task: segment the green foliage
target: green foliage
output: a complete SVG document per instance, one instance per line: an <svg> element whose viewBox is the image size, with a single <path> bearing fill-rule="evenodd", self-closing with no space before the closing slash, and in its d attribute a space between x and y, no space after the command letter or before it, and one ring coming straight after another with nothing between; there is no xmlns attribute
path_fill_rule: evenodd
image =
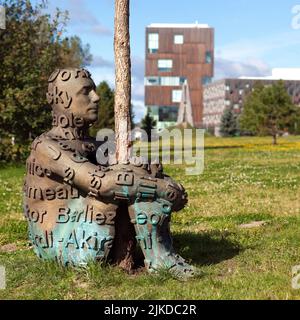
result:
<svg viewBox="0 0 300 320"><path fill-rule="evenodd" d="M153 118L150 114L150 112L148 111L145 117L142 119L141 124L141 129L145 130L145 131L147 134L148 138L148 142L151 142L151 130L155 128L157 122Z"/></svg>
<svg viewBox="0 0 300 320"><path fill-rule="evenodd" d="M19 143L12 144L11 140L9 139L3 138L5 139L1 139L0 148L0 164L11 162L20 162L24 163L29 155L30 151L30 146L29 144L25 144Z"/></svg>
<svg viewBox="0 0 300 320"><path fill-rule="evenodd" d="M241 128L254 134L261 135L271 135L273 138L273 143L276 144L278 135L285 132L293 132L295 129L295 124L299 123L300 115L298 106L293 105L291 98L287 92L283 81L279 81L279 82L270 86L263 87L258 85L251 94L247 98L244 107L243 113L240 119Z"/></svg>
<svg viewBox="0 0 300 320"><path fill-rule="evenodd" d="M88 46L84 48L79 37L61 38L67 21L67 14L58 10L53 18L43 12L47 5L46 0L39 3L34 7L29 0L0 0L0 4L6 8L6 30L0 30L0 63L1 67L0 88L0 138L14 136L18 144L26 144L49 127L51 123L51 112L46 100L47 80L55 68L70 67L78 67L87 64L91 59Z"/></svg>
<svg viewBox="0 0 300 320"><path fill-rule="evenodd" d="M223 137L233 137L239 135L238 120L238 115L234 112L232 108L226 108L222 116L221 121L221 126L220 131Z"/></svg>
<svg viewBox="0 0 300 320"><path fill-rule="evenodd" d="M97 86L96 91L96 92L100 98L99 105L98 119L97 123L94 124L90 131L91 131L91 135L96 136L96 133L101 129L110 129L114 130L115 128L114 113L114 92L109 86L107 82L103 81Z"/></svg>
<svg viewBox="0 0 300 320"><path fill-rule="evenodd" d="M100 99L99 105L98 120L89 131L92 136L96 136L97 132L102 129L110 129L115 130L115 121L114 104L114 100L115 94L114 90L110 88L109 84L105 81L103 81L97 86L96 91ZM131 105L130 112L131 128L134 128L134 124L133 120L134 116Z"/></svg>

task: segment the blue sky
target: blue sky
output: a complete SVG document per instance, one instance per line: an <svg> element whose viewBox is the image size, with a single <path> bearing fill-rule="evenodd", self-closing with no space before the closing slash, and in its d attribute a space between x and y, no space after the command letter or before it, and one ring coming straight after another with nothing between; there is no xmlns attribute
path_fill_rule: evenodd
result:
<svg viewBox="0 0 300 320"><path fill-rule="evenodd" d="M221 78L227 76L258 76L269 75L272 67L300 67L300 29L291 28L294 15L291 9L296 5L300 5L300 0L186 0L182 1L174 0L131 0L131 41L133 76L133 103L135 107L136 122L142 117L144 111L143 102L143 85L145 38L145 27L151 23L193 23L197 21L201 23L206 23L215 28L215 53L216 57L215 70L215 78ZM70 15L67 31L69 35L78 34L84 43L89 43L95 61L88 67L97 83L105 79L112 87L114 83L113 52L113 40L114 0L50 0L49 12L53 12L55 7L68 10Z"/></svg>

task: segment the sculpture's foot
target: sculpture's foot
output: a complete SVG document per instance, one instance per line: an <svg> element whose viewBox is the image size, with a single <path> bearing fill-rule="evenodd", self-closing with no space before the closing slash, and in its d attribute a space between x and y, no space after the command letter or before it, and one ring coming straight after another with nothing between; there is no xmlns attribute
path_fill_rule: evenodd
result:
<svg viewBox="0 0 300 320"><path fill-rule="evenodd" d="M186 263L182 257L176 254L173 245L169 225L171 217L171 203L162 199L157 199L156 201L148 202L140 202L138 201L129 207L129 211L132 223L134 224L136 233L136 238L138 241L145 257L145 265L149 272L157 272L160 270L167 270L177 278L182 279L187 279L195 275L195 271L193 267Z"/></svg>
<svg viewBox="0 0 300 320"><path fill-rule="evenodd" d="M171 274L176 278L182 280L187 280L190 278L192 278L197 275L197 272L195 268L187 263L186 262L181 256L175 254L169 253L160 258L155 261L150 262L146 260L145 259L145 264L149 271L150 272L156 273L162 270L167 271Z"/></svg>

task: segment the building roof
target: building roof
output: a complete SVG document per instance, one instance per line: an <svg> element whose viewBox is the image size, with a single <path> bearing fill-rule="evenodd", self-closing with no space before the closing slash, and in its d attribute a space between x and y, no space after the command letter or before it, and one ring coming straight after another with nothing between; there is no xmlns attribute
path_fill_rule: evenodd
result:
<svg viewBox="0 0 300 320"><path fill-rule="evenodd" d="M207 24L200 24L197 22L193 24L181 24L163 23L153 23L147 26L149 28L209 28L211 27Z"/></svg>

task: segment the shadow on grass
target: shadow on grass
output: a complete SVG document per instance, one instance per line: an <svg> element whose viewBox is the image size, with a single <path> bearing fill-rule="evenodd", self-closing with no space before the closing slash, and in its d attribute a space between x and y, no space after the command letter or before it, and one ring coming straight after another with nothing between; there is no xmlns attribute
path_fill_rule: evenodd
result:
<svg viewBox="0 0 300 320"><path fill-rule="evenodd" d="M201 266L213 265L231 259L240 253L244 250L238 242L230 240L228 234L224 235L224 233L220 232L212 231L214 232L200 234L186 233L177 234L173 236L174 242L174 246L178 252L187 260L194 264Z"/></svg>

